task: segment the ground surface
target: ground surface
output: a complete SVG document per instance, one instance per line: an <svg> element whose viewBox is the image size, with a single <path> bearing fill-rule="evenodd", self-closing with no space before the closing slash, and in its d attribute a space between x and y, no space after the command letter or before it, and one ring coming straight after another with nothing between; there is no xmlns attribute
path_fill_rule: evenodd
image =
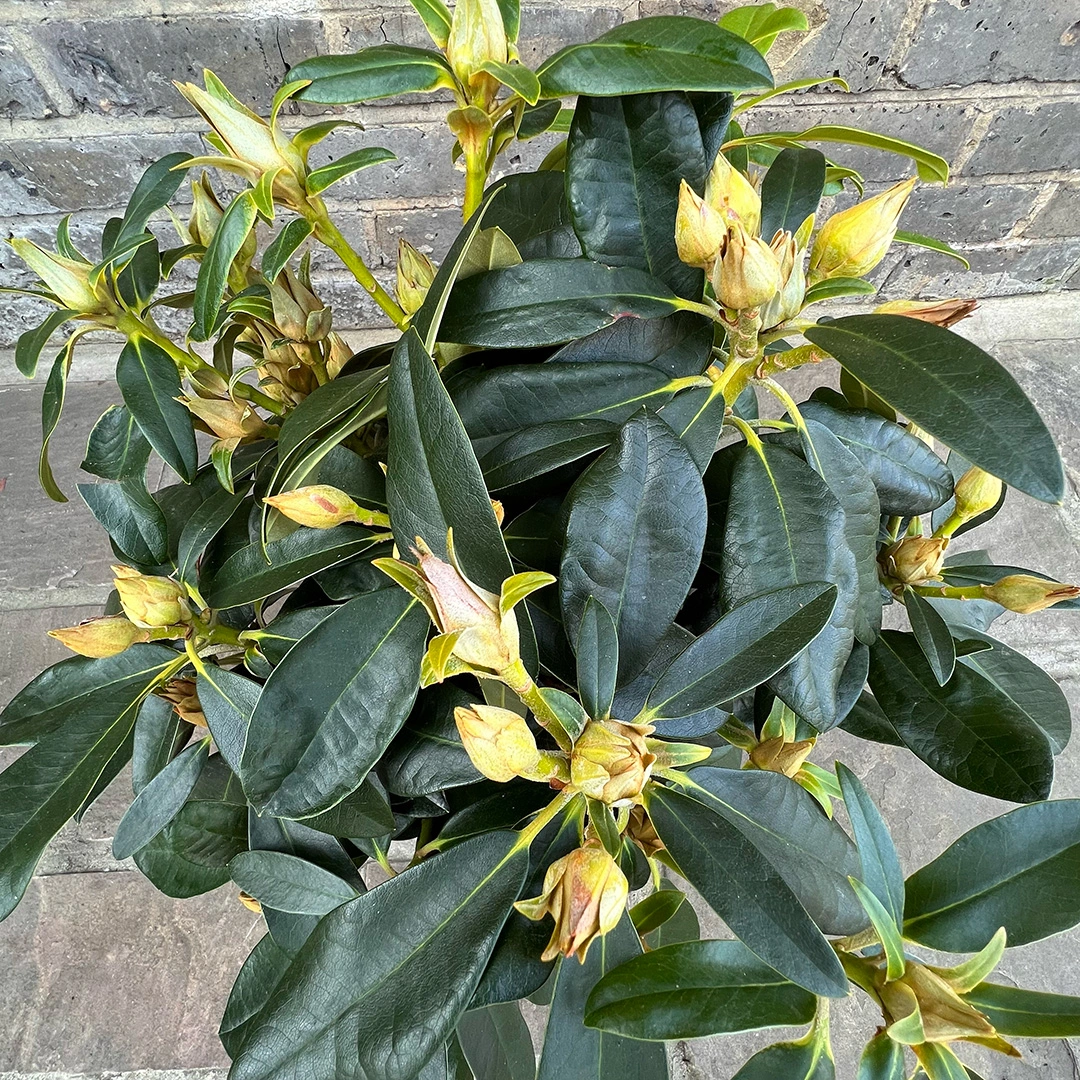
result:
<svg viewBox="0 0 1080 1080"><path fill-rule="evenodd" d="M124 1075L132 1080L219 1079L227 1063L214 1031L235 972L263 929L227 888L187 902L161 897L129 863L116 863L109 854L112 830L131 797L123 775L77 827L69 826L50 847L21 907L0 928L0 1078ZM37 490L35 478L41 384L19 383L9 360L0 356L0 477L7 481L0 494L0 705L64 651L44 633L96 613L108 590L110 554L106 542L77 497L65 507L52 504ZM988 546L999 561L1032 566L1070 581L1080 578L1080 301L1076 293L990 300L962 329L1007 364L1043 411L1061 445L1070 480L1065 505L1051 508L1017 494L973 546ZM839 755L859 773L888 816L908 871L931 859L975 821L1001 813L1007 805L951 787L908 754L830 734L813 755L823 766ZM1080 716L1080 617L1050 612L998 624L1002 638L1043 665L1061 682ZM76 369L64 423L52 451L60 486L72 494L86 434L101 411L119 398L107 378L109 351ZM1008 952L1002 974L1030 987L1080 994L1080 932ZM1076 1050L1061 1042L1027 1043L1024 1063L968 1055L985 1080L1080 1080ZM774 1040L770 1037L704 1041L673 1046L673 1075L680 1080L729 1080L752 1047ZM858 1048L875 1024L870 1012L854 997L836 1008L834 1028L839 1078L854 1080ZM1060 759L1055 797L1080 797L1080 739ZM714 919L705 923L708 932L724 933Z"/></svg>

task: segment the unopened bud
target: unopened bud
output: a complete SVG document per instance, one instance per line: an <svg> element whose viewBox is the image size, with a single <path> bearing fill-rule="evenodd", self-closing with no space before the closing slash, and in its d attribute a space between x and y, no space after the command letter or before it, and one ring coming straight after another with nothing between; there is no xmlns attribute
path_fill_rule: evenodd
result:
<svg viewBox="0 0 1080 1080"><path fill-rule="evenodd" d="M710 270L715 262L726 237L727 224L722 215L697 195L684 179L680 185L679 200L675 228L675 239L680 261L697 268Z"/></svg>
<svg viewBox="0 0 1080 1080"><path fill-rule="evenodd" d="M203 173L191 184L192 202L187 228L192 241L205 247L209 245L223 216L224 211L211 186L207 174Z"/></svg>
<svg viewBox="0 0 1080 1080"><path fill-rule="evenodd" d="M546 870L542 895L515 903L515 909L536 922L551 914L556 925L541 958L544 962L561 955L568 957L576 955L581 963L585 962L588 949L593 941L614 929L623 915L629 891L627 879L611 855L599 844L589 844L552 863Z"/></svg>
<svg viewBox="0 0 1080 1080"><path fill-rule="evenodd" d="M994 584L981 586L984 596L1011 611L1023 614L1030 614L1050 607L1060 602L1077 599L1080 595L1080 586L1051 582L1028 574L1018 574L1005 576Z"/></svg>
<svg viewBox="0 0 1080 1080"><path fill-rule="evenodd" d="M900 216L915 186L916 178L911 178L830 217L821 228L811 250L809 267L811 281L840 276L856 278L864 276L884 258L895 236Z"/></svg>
<svg viewBox="0 0 1080 1080"><path fill-rule="evenodd" d="M741 171L733 167L724 154L719 153L706 180L705 201L730 223L730 214L734 213L749 236L756 235L760 229L761 215L761 201L757 191Z"/></svg>
<svg viewBox="0 0 1080 1080"><path fill-rule="evenodd" d="M937 580L940 575L949 541L948 537L934 537L912 536L904 538L887 549L883 556L885 570L889 577L905 585L921 584L929 580Z"/></svg>
<svg viewBox="0 0 1080 1080"><path fill-rule="evenodd" d="M977 306L977 300L955 298L937 301L923 302L907 300L890 301L875 308L874 314L890 314L901 315L943 327L950 327L970 315Z"/></svg>
<svg viewBox="0 0 1080 1080"><path fill-rule="evenodd" d="M289 268L285 269L269 287L275 325L288 340L296 342L310 342L321 341L330 333L332 322L331 309L325 306L321 299L303 284Z"/></svg>
<svg viewBox="0 0 1080 1080"><path fill-rule="evenodd" d="M89 282L89 265L85 263L43 250L31 241L21 238L14 238L7 241L22 261L35 272L48 289L57 297L64 307L80 313L104 313L108 306L95 292Z"/></svg>
<svg viewBox="0 0 1080 1080"><path fill-rule="evenodd" d="M181 678L172 680L157 692L158 696L172 704L176 713L182 720L197 726L208 727L198 695L195 680Z"/></svg>
<svg viewBox="0 0 1080 1080"><path fill-rule="evenodd" d="M1003 488L1002 480L977 467L972 467L963 474L954 487L955 506L953 516L959 518L959 523L967 522L994 508L1000 500Z"/></svg>
<svg viewBox="0 0 1080 1080"><path fill-rule="evenodd" d="M497 782L506 782L517 776L528 775L534 771L540 759L540 753L535 739L524 718L516 712L488 705L477 704L470 707L457 707L454 711L455 722L463 744L474 766L485 776Z"/></svg>
<svg viewBox="0 0 1080 1080"><path fill-rule="evenodd" d="M387 525L388 521L387 515L360 507L353 499L344 492L330 485L312 485L264 498L265 502L293 521L303 526L318 529L328 529L346 523Z"/></svg>
<svg viewBox="0 0 1080 1080"><path fill-rule="evenodd" d="M638 845L646 856L652 857L665 848L644 806L638 804L631 807L629 819L625 832L626 837Z"/></svg>
<svg viewBox="0 0 1080 1080"><path fill-rule="evenodd" d="M722 257L716 262L712 276L713 287L717 297L725 307L735 310L748 310L758 308L770 301L780 288L780 267L774 252L758 237L750 235L737 221L729 230Z"/></svg>
<svg viewBox="0 0 1080 1080"><path fill-rule="evenodd" d="M428 257L404 239L400 239L398 247L396 290L398 303L407 316L411 316L417 312L423 304L437 271L436 266Z"/></svg>
<svg viewBox="0 0 1080 1080"><path fill-rule="evenodd" d="M789 232L780 230L774 236L769 246L777 259L780 271L780 289L761 309L762 327L766 329L777 325L797 315L802 308L806 290L806 279L803 261L803 251L797 247L795 237Z"/></svg>
<svg viewBox="0 0 1080 1080"><path fill-rule="evenodd" d="M814 748L815 739L787 743L781 735L763 741L751 750L749 755L750 765L760 770L780 773L790 778L794 778Z"/></svg>
<svg viewBox="0 0 1080 1080"><path fill-rule="evenodd" d="M241 890L237 897L241 904L251 911L257 914L262 914L262 909L260 902L249 894Z"/></svg>
<svg viewBox="0 0 1080 1080"><path fill-rule="evenodd" d="M267 425L255 411L250 404L229 399L223 399L182 396L179 401L217 437L223 439L241 439L263 435L269 432Z"/></svg>
<svg viewBox="0 0 1080 1080"><path fill-rule="evenodd" d="M125 615L136 626L151 629L185 623L191 619L191 612L182 586L167 577L144 575L130 567L114 565L114 586L118 593Z"/></svg>
<svg viewBox="0 0 1080 1080"><path fill-rule="evenodd" d="M87 657L104 658L119 654L135 643L149 641L150 635L148 630L136 626L122 614L91 619L72 627L51 630L47 633L74 652Z"/></svg>
<svg viewBox="0 0 1080 1080"><path fill-rule="evenodd" d="M611 805L628 805L640 794L649 778L657 757L650 749L645 737L653 731L651 725L626 724L616 721L593 721L588 723L574 745L570 763L571 783L588 796Z"/></svg>
<svg viewBox="0 0 1080 1080"><path fill-rule="evenodd" d="M465 88L470 102L484 109L490 108L500 87L497 79L481 70L482 65L489 61L506 63L508 59L508 46L504 24L498 0L457 0L454 7L450 32L445 50L446 58L457 77Z"/></svg>

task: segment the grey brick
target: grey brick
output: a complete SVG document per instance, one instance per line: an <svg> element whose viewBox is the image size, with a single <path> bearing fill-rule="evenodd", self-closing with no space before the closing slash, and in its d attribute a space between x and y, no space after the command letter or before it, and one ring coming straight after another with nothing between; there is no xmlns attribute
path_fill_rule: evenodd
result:
<svg viewBox="0 0 1080 1080"><path fill-rule="evenodd" d="M239 99L253 107L266 108L289 65L326 50L320 21L270 17L255 19L231 17L200 18L145 15L138 18L78 22L46 21L33 28L38 42L49 56L59 82L69 90L80 110L113 115L141 115L192 116L192 110L172 85L172 80L202 82L202 68L212 68Z"/></svg>
<svg viewBox="0 0 1080 1080"><path fill-rule="evenodd" d="M43 119L56 114L56 108L13 42L5 35L0 35L0 116L9 119Z"/></svg>
<svg viewBox="0 0 1080 1080"><path fill-rule="evenodd" d="M1032 237L1063 237L1075 235L1080 231L1080 183L1069 183L1059 188L1053 195L1047 204L1027 229L1026 234Z"/></svg>
<svg viewBox="0 0 1080 1080"><path fill-rule="evenodd" d="M946 256L910 247L882 288L886 299L915 297L929 299L957 296L985 297L1044 292L1059 288L1080 257L1080 239L1022 245L1002 244L964 251L971 263L970 272Z"/></svg>
<svg viewBox="0 0 1080 1080"><path fill-rule="evenodd" d="M1015 224L1029 213L1039 192L1038 186L1005 185L961 186L954 181L946 186L925 184L917 186L904 213L902 228L934 236L952 243L975 243L1003 239Z"/></svg>
<svg viewBox="0 0 1080 1080"><path fill-rule="evenodd" d="M52 441L50 456L58 484L72 501L65 505L53 503L39 488L36 476L40 434L40 385L0 388L0 414L3 418L4 436L0 449L0 475L7 479L0 497L0 552L0 590L33 590L43 597L74 587L105 584L111 580L109 564L114 561L107 538L75 491L76 481L91 479L78 471L89 431L103 411L120 400L116 385L94 384L72 385L62 421ZM57 601L40 600L39 605Z"/></svg>
<svg viewBox="0 0 1080 1080"><path fill-rule="evenodd" d="M798 99L784 106L762 106L748 113L748 133L773 130L799 130L818 124L835 124L860 128L912 142L943 156L948 161L954 160L969 136L975 117L973 106L921 100L912 94L912 100L899 103L864 102L852 97L837 98L835 104L826 105L798 103ZM820 148L839 163L857 168L871 181L897 181L913 174L914 168L909 158L901 155L834 143L820 144Z"/></svg>
<svg viewBox="0 0 1080 1080"><path fill-rule="evenodd" d="M1011 0L978 0L972 3L956 3L949 0L933 0L921 17L912 45L900 68L905 84L917 87L936 87L987 82L1000 83L1022 79L1067 81L1080 79L1080 13L1074 0L1049 0L1031 5Z"/></svg>
<svg viewBox="0 0 1080 1080"><path fill-rule="evenodd" d="M195 899L178 901L161 896L140 874L120 872L53 876L33 881L22 904L0 928L0 958L5 986L18 991L0 996L0 1062L6 1068L25 1073L62 1070L73 1073L224 1066L228 1061L215 1034L228 992L239 967L261 934L260 919L237 902L235 889L224 888Z"/></svg>
<svg viewBox="0 0 1080 1080"><path fill-rule="evenodd" d="M566 8L559 6L523 6L519 50L522 62L534 67L566 45L572 43L589 41L626 19L626 5L597 3L586 10Z"/></svg>
<svg viewBox="0 0 1080 1080"><path fill-rule="evenodd" d="M1012 106L995 117L988 132L963 171L969 175L984 175L994 173L1020 174L1038 171L1062 169L1080 169L1080 140L1075 136L1080 127L1080 100L1061 100Z"/></svg>
<svg viewBox="0 0 1080 1080"><path fill-rule="evenodd" d="M148 135L86 136L32 140L10 140L0 151L0 217L13 217L25 214L104 208L122 209L139 177L147 166L159 158L178 150L196 154L206 152L201 140L194 132L181 132L173 135Z"/></svg>
<svg viewBox="0 0 1080 1080"><path fill-rule="evenodd" d="M0 612L0 708L4 707L22 688L47 667L71 655L69 651L57 641L47 636L48 629L72 625L100 614L102 609L94 606L77 606Z"/></svg>
<svg viewBox="0 0 1080 1080"><path fill-rule="evenodd" d="M460 207L452 206L439 208L425 208L403 211L383 211L376 214L375 225L378 251L384 264L391 266L396 265L396 252L399 239L405 239L437 262L441 260L462 227Z"/></svg>

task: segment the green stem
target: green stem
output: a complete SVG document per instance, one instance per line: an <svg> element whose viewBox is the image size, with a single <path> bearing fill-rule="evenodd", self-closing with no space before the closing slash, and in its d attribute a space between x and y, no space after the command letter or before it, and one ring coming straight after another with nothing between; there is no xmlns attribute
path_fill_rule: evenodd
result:
<svg viewBox="0 0 1080 1080"><path fill-rule="evenodd" d="M482 201L485 184L487 179L486 154L479 152L465 154L466 173L463 211L463 220L468 221Z"/></svg>
<svg viewBox="0 0 1080 1080"><path fill-rule="evenodd" d="M977 599L986 599L983 585L976 585L967 586L947 586L936 588L932 586L916 585L910 586L912 590L920 595L938 598L958 599L962 600Z"/></svg>
<svg viewBox="0 0 1080 1080"><path fill-rule="evenodd" d="M563 751L569 754L572 750L573 743L557 714L546 702L535 683L520 659L502 673L502 679L506 684L532 712L538 723L550 733Z"/></svg>
<svg viewBox="0 0 1080 1080"><path fill-rule="evenodd" d="M381 867L390 879L398 876L398 872L390 864L386 853L376 840L372 840L372 846L375 852L375 858L380 867Z"/></svg>
<svg viewBox="0 0 1080 1080"><path fill-rule="evenodd" d="M540 811L530 824L520 831L515 846L515 850L529 847L536 837L579 793L572 788L568 787L561 791L544 809Z"/></svg>
<svg viewBox="0 0 1080 1080"><path fill-rule="evenodd" d="M332 250L379 306L389 317L399 329L404 330L408 324L408 318L391 296L379 284L363 260L353 249L323 209L322 213L314 213L310 219L314 227L314 235L319 241Z"/></svg>

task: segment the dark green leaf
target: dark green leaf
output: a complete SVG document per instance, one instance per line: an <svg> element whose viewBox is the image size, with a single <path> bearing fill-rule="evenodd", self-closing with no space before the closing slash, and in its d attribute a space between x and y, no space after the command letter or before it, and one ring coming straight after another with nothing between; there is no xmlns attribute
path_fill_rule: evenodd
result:
<svg viewBox="0 0 1080 1080"><path fill-rule="evenodd" d="M999 927L1005 926L1012 947L1041 939L1073 926L1080 920L1080 800L1061 800L1022 807L973 828L907 881L905 935L927 946L953 952L975 952L984 947Z"/></svg>
<svg viewBox="0 0 1080 1080"><path fill-rule="evenodd" d="M137 248L127 264L116 277L116 291L126 304L133 308L139 309L147 305L153 296L162 278L160 253L156 238L152 238Z"/></svg>
<svg viewBox="0 0 1080 1080"><path fill-rule="evenodd" d="M340 905L356 898L358 892L339 877L315 864L293 855L277 851L259 850L240 853L228 864L232 879L241 889L261 902L277 910L298 914L324 915Z"/></svg>
<svg viewBox="0 0 1080 1080"><path fill-rule="evenodd" d="M627 318L661 318L680 308L679 300L666 285L642 271L627 267L608 267L587 260L537 259L513 267L476 274L456 283L439 330L439 340L494 348L531 347L564 343L588 334Z"/></svg>
<svg viewBox="0 0 1080 1080"><path fill-rule="evenodd" d="M1046 1039L1071 1038L1080 1036L1080 997L1038 992L985 982L963 996L965 1000L985 1015L1001 1035Z"/></svg>
<svg viewBox="0 0 1080 1080"><path fill-rule="evenodd" d="M19 901L48 842L80 808L113 757L127 741L138 713L138 701L151 679L145 680L134 698L126 702L101 694L77 710L67 713L62 728L40 737L35 745L0 774L0 919L7 917ZM161 671L160 665L150 679Z"/></svg>
<svg viewBox="0 0 1080 1080"><path fill-rule="evenodd" d="M632 959L607 974L591 992L586 1008L585 1024L636 1039L675 1040L807 1023L815 1016L816 996L785 979L738 941L712 940L672 945Z"/></svg>
<svg viewBox="0 0 1080 1080"><path fill-rule="evenodd" d="M269 933L260 939L242 966L232 987L219 1028L219 1036L226 1051L231 1056L235 1056L246 1034L248 1024L266 1003L291 962L291 955L276 944Z"/></svg>
<svg viewBox="0 0 1080 1080"><path fill-rule="evenodd" d="M866 409L841 409L822 401L812 399L799 406L805 419L812 419L829 428L861 462L873 480L884 514L904 516L927 513L948 501L952 493L952 477L945 463L921 440L899 425Z"/></svg>
<svg viewBox="0 0 1080 1080"><path fill-rule="evenodd" d="M873 283L860 278L832 277L815 283L807 288L804 298L804 307L817 302L848 296L859 295L870 295L877 292L877 286Z"/></svg>
<svg viewBox="0 0 1080 1080"><path fill-rule="evenodd" d="M913 421L981 467L1010 485L1046 502L1058 502L1064 494L1063 469L1054 442L1035 409L1011 375L983 350L955 333L932 324L895 315L848 316L807 330L806 337L832 354L850 372Z"/></svg>
<svg viewBox="0 0 1080 1080"><path fill-rule="evenodd" d="M618 631L620 676L625 679L636 674L653 653L684 602L697 569L704 540L707 512L701 477L689 453L661 418L644 412L625 423L613 445L581 476L567 498L566 540L563 549L559 587L564 621L571 639L576 641L586 602L591 595L606 607Z"/></svg>
<svg viewBox="0 0 1080 1080"><path fill-rule="evenodd" d="M166 666L177 659L177 653L164 646L137 643L116 656L99 660L78 656L68 658L50 667L22 689L0 713L0 745L32 744L41 738L63 728L72 718L95 714L100 719L121 714L138 701L145 689Z"/></svg>
<svg viewBox="0 0 1080 1080"><path fill-rule="evenodd" d="M284 655L307 633L336 610L336 605L321 605L316 607L308 608L304 607L286 611L273 620L265 629L248 633L256 641L260 655L272 666L280 662Z"/></svg>
<svg viewBox="0 0 1080 1080"><path fill-rule="evenodd" d="M151 216L166 206L185 179L187 168L181 168L191 155L184 152L176 152L160 159L152 164L144 171L130 197L124 213L121 226L107 254L112 255L128 242L143 233Z"/></svg>
<svg viewBox="0 0 1080 1080"><path fill-rule="evenodd" d="M512 91L531 105L536 105L539 100L541 92L539 81L532 70L520 63L509 63L493 60L487 60L481 66L481 70L492 75Z"/></svg>
<svg viewBox="0 0 1080 1080"><path fill-rule="evenodd" d="M237 672L207 664L200 667L197 679L197 692L210 732L219 751L232 771L239 775L243 749L251 716L260 694L261 686Z"/></svg>
<svg viewBox="0 0 1080 1080"><path fill-rule="evenodd" d="M726 13L719 21L719 25L752 43L764 56L769 51L779 33L786 31L806 31L808 27L806 15L794 7L778 7L774 1L740 6Z"/></svg>
<svg viewBox="0 0 1080 1080"><path fill-rule="evenodd" d="M761 195L762 210L760 232L762 237L771 238L777 230L785 230L794 234L806 218L817 211L825 184L826 159L821 152L812 148L790 147L781 151L766 173L762 182Z"/></svg>
<svg viewBox="0 0 1080 1080"><path fill-rule="evenodd" d="M467 1012L458 1021L457 1032L462 1049L476 1080L535 1080L536 1060L528 1027L516 1002L509 1002Z"/></svg>
<svg viewBox="0 0 1080 1080"><path fill-rule="evenodd" d="M181 393L180 379L174 361L160 346L147 338L133 337L125 345L117 362L116 377L124 402L153 448L188 484L193 480L198 466L198 453L190 412L177 399Z"/></svg>
<svg viewBox="0 0 1080 1080"><path fill-rule="evenodd" d="M382 754L407 717L418 689L420 661L428 628L427 614L403 589L393 586L352 599L303 638L272 672L253 712L244 749L241 774L248 799L262 812L289 818L307 817L331 808L353 791Z"/></svg>
<svg viewBox="0 0 1080 1080"><path fill-rule="evenodd" d="M320 168L314 170L307 176L306 187L309 195L319 194L340 180L358 171L387 161L396 160L396 155L390 151L379 147L367 147L352 152Z"/></svg>
<svg viewBox="0 0 1080 1080"><path fill-rule="evenodd" d="M394 815L382 791L369 776L360 786L332 808L322 813L303 819L303 826L337 837L343 836L351 838L382 837L392 833L396 828Z"/></svg>
<svg viewBox="0 0 1080 1080"><path fill-rule="evenodd" d="M650 1045L584 1026L583 1020L586 1002L594 987L607 972L641 954L641 947L629 918L625 916L614 929L591 945L584 964L564 959L559 962L537 1080L666 1080L669 1074L664 1048L660 1045Z"/></svg>
<svg viewBox="0 0 1080 1080"><path fill-rule="evenodd" d="M646 701L645 714L649 722L687 716L733 700L762 684L801 652L827 624L836 601L836 587L817 583L808 583L762 595L733 609L688 646L661 675Z"/></svg>
<svg viewBox="0 0 1080 1080"><path fill-rule="evenodd" d="M736 1073L732 1080L777 1080L781 1076L787 1080L835 1080L835 1069L833 1059L821 1043L790 1042L777 1044L758 1052Z"/></svg>
<svg viewBox="0 0 1080 1080"><path fill-rule="evenodd" d="M423 92L454 85L452 72L443 57L435 51L401 45L387 44L364 49L354 54L317 56L290 68L290 80L311 80L311 85L304 87L296 96L301 100L330 104L351 104L410 93Z"/></svg>
<svg viewBox="0 0 1080 1080"><path fill-rule="evenodd" d="M512 174L501 180L484 217L484 223L489 227L497 227L507 234L520 251L523 245L570 225L570 215L566 200L565 175L555 170Z"/></svg>
<svg viewBox="0 0 1080 1080"><path fill-rule="evenodd" d="M123 480L130 476L139 477L144 475L151 448L128 409L121 405L115 405L105 411L92 430L88 441L86 455L80 467L85 471L108 480Z"/></svg>
<svg viewBox="0 0 1080 1080"><path fill-rule="evenodd" d="M682 178L699 193L705 187L706 163L697 115L683 92L660 94L638 94L621 97L579 97L567 147L566 189L573 225L588 258L608 266L630 267L647 272L683 297L699 300L703 286L703 273L680 260L675 244L675 222L680 189L672 177Z"/></svg>
<svg viewBox="0 0 1080 1080"><path fill-rule="evenodd" d="M273 282L288 263L291 257L312 231L312 224L305 218L295 218L284 226L267 247L263 255L261 266L263 275L268 281Z"/></svg>
<svg viewBox="0 0 1080 1080"><path fill-rule="evenodd" d="M196 341L206 341L211 336L227 286L230 267L255 223L258 213L252 189L248 189L237 196L227 208L211 239L200 265L194 297L194 322L189 336Z"/></svg>
<svg viewBox="0 0 1080 1080"><path fill-rule="evenodd" d="M410 551L419 535L437 556L446 558L448 530L454 529L456 555L467 577L497 596L505 579L512 575L512 566L479 467L465 431L434 364L413 329L400 340L391 365L388 412L389 428L387 498L396 541L402 553ZM525 607L518 607L522 654L527 666L535 668L535 646Z"/></svg>
<svg viewBox="0 0 1080 1080"><path fill-rule="evenodd" d="M39 356L49 339L57 330L78 313L72 310L62 309L53 312L38 326L22 333L17 340L15 350L15 365L19 372L29 379L33 378L36 371Z"/></svg>
<svg viewBox="0 0 1080 1080"><path fill-rule="evenodd" d="M104 481L92 484L78 484L78 491L99 524L103 527L120 551L132 561L143 566L156 566L165 562L168 556L167 522L160 507L146 490L140 477L133 476L121 481Z"/></svg>
<svg viewBox="0 0 1080 1080"><path fill-rule="evenodd" d="M610 96L668 90L683 91L738 91L771 87L773 83L769 68L758 51L738 36L702 20L680 16L659 16L631 21L611 29L592 42L568 46L544 62L537 71L545 97L562 97L574 94Z"/></svg>
<svg viewBox="0 0 1080 1080"><path fill-rule="evenodd" d="M678 865L701 895L750 949L782 974L812 992L828 996L845 996L848 984L837 956L776 868L735 825L694 798L669 789L652 788L648 808L655 827Z"/></svg>
<svg viewBox="0 0 1080 1080"><path fill-rule="evenodd" d="M198 508L185 523L179 539L177 559L177 578L183 583L194 586L198 583L197 564L206 548L226 524L244 501L247 489L245 484L235 493L223 490L216 491L205 501Z"/></svg>
<svg viewBox="0 0 1080 1080"><path fill-rule="evenodd" d="M179 750L187 743L194 728L190 723L182 720L171 702L150 694L142 703L133 733L132 764L132 786L136 796L171 761Z"/></svg>
<svg viewBox="0 0 1080 1080"><path fill-rule="evenodd" d="M265 1006L255 1018L231 1069L234 1080L268 1080L295 1075L298 1068L312 1075L380 1075L389 1080L409 1080L444 1043L466 1007L524 877L528 859L513 835L498 833L479 838L425 862L327 915L309 938ZM365 963L354 963L362 950Z"/></svg>
<svg viewBox="0 0 1080 1080"><path fill-rule="evenodd" d="M904 881L902 869L891 837L879 810L856 775L842 763L836 762L836 771L862 865L861 879L883 905L898 927L904 926Z"/></svg>
<svg viewBox="0 0 1080 1080"><path fill-rule="evenodd" d="M570 420L554 422L524 429L501 441L480 458L479 465L490 490L496 491L529 481L582 458L609 445L618 429L616 424L603 420Z"/></svg>
<svg viewBox="0 0 1080 1080"><path fill-rule="evenodd" d="M966 664L958 664L951 680L941 687L912 635L884 630L871 649L869 686L893 728L908 747L940 775L965 788L1011 801L1031 802L1048 796L1053 776L1053 757L1046 736L1012 700Z"/></svg>
<svg viewBox="0 0 1080 1080"><path fill-rule="evenodd" d="M842 690L842 677L854 643L854 629L858 599L855 559L846 541L844 512L823 479L800 458L779 446L764 445L759 453L747 445L736 452L720 567L723 600L730 607L785 585L827 582L837 585L840 594L828 625L793 663L768 683L775 693L800 715L822 731L837 725L850 706Z"/></svg>
<svg viewBox="0 0 1080 1080"><path fill-rule="evenodd" d="M827 933L848 934L864 929L868 921L847 880L860 872L860 861L855 847L837 823L822 813L815 799L798 784L783 775L766 771L697 767L688 774L691 782L684 791L736 827L779 872L813 920Z"/></svg>
<svg viewBox="0 0 1080 1080"><path fill-rule="evenodd" d="M857 1080L906 1080L906 1071L903 1047L883 1032L871 1040L866 1046L861 1057Z"/></svg>
<svg viewBox="0 0 1080 1080"><path fill-rule="evenodd" d="M723 427L727 406L721 389L717 389L718 383L710 387L696 387L681 392L670 402L659 410L661 417L669 424L686 446L699 470L704 474L715 452Z"/></svg>
<svg viewBox="0 0 1080 1080"><path fill-rule="evenodd" d="M944 620L925 598L909 588L904 591L904 600L914 636L939 685L943 686L952 678L956 662L956 650L952 635Z"/></svg>
<svg viewBox="0 0 1080 1080"><path fill-rule="evenodd" d="M38 477L41 487L53 501L66 503L67 499L56 483L48 456L51 439L58 425L66 397L67 381L70 370L74 345L77 339L73 334L56 357L46 381L42 396L42 442L38 463Z"/></svg>
<svg viewBox="0 0 1080 1080"><path fill-rule="evenodd" d="M711 168L722 144L724 142L734 107L734 95L723 92L719 93L697 92L688 95L697 115L705 152L706 167Z"/></svg>
<svg viewBox="0 0 1080 1080"><path fill-rule="evenodd" d="M113 858L118 859L128 858L158 835L173 819L189 797L207 761L210 747L210 738L204 738L186 749L161 770L139 793L117 826L112 845Z"/></svg>
<svg viewBox="0 0 1080 1080"><path fill-rule="evenodd" d="M379 542L367 528L348 524L325 530L300 528L281 539L268 543L265 556L257 542L235 551L213 573L209 581L202 583L202 592L208 604L215 609L225 609L252 603L297 584L305 578L363 552Z"/></svg>
<svg viewBox="0 0 1080 1080"><path fill-rule="evenodd" d="M685 895L675 888L661 889L655 891L632 907L629 913L635 929L642 938L653 932L673 918L686 900Z"/></svg>
<svg viewBox="0 0 1080 1080"><path fill-rule="evenodd" d="M577 666L577 685L583 707L590 717L601 720L609 718L616 688L619 664L619 645L616 627L603 602L590 595L585 602L578 630L576 648Z"/></svg>
<svg viewBox="0 0 1080 1080"><path fill-rule="evenodd" d="M701 936L699 923L695 910L689 901L680 905L673 916L666 922L646 936L645 943L653 950L669 945L698 940ZM659 892L680 891L666 879L662 879Z"/></svg>

